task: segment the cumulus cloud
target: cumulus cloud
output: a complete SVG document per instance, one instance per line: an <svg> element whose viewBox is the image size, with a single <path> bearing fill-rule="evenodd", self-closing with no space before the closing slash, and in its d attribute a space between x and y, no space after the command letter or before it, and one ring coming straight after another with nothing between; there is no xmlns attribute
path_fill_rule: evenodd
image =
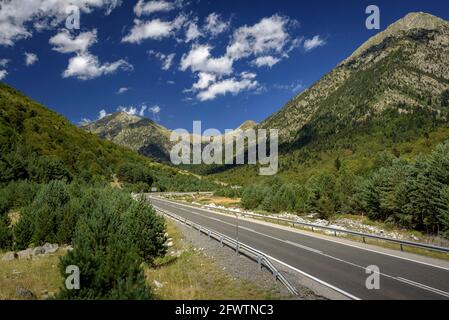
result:
<svg viewBox="0 0 449 320"><path fill-rule="evenodd" d="M202 36L204 36L203 35L199 29L197 23L195 22L189 22L187 26L185 43L186 42L187 43L195 40Z"/></svg>
<svg viewBox="0 0 449 320"><path fill-rule="evenodd" d="M82 14L89 14L95 9L104 9L107 15L121 4L121 0L23 0L13 0L11 1L4 1L0 10L0 45L13 46L16 41L23 39L32 37L34 31L39 31L51 28L55 28L65 21L68 15L66 11L70 6L77 6Z"/></svg>
<svg viewBox="0 0 449 320"><path fill-rule="evenodd" d="M24 52L25 58L25 64L26 66L30 66L34 64L39 60L37 55L33 53Z"/></svg>
<svg viewBox="0 0 449 320"><path fill-rule="evenodd" d="M133 66L127 62L125 60L121 59L112 63L107 63L101 64L96 56L92 55L89 53L82 53L70 59L67 69L64 71L63 76L64 78L73 77L77 78L81 80L88 80L96 78L103 75L113 74L120 69L127 71L133 70Z"/></svg>
<svg viewBox="0 0 449 320"><path fill-rule="evenodd" d="M166 71L170 69L173 63L173 61L176 55L175 53L170 54L166 54L159 52L153 51L155 50L151 50L148 52L149 56L153 56L160 60L162 64L162 69Z"/></svg>
<svg viewBox="0 0 449 320"><path fill-rule="evenodd" d="M180 70L184 71L190 68L192 72L201 72L205 73L223 75L230 74L232 70L233 61L229 58L225 56L218 58L213 58L210 52L212 48L207 45L194 45L188 54L184 54L181 60Z"/></svg>
<svg viewBox="0 0 449 320"><path fill-rule="evenodd" d="M174 3L162 0L150 1L146 2L143 0L139 0L137 4L135 5L134 10L135 14L139 17L142 15L148 15L157 12L167 12L173 10L175 7Z"/></svg>
<svg viewBox="0 0 449 320"><path fill-rule="evenodd" d="M149 39L157 40L173 36L177 30L179 30L184 24L187 18L183 15L179 15L178 17L171 21L163 21L158 18L153 20L144 21L137 19L134 21L134 25L127 36L122 39L122 42L133 43L140 43L144 40Z"/></svg>
<svg viewBox="0 0 449 320"><path fill-rule="evenodd" d="M0 70L0 80L3 80L8 74L9 73L5 70Z"/></svg>
<svg viewBox="0 0 449 320"><path fill-rule="evenodd" d="M304 47L305 51L310 51L318 47L326 45L326 41L322 39L321 39L319 35L317 35L312 38L313 39L306 39L304 42Z"/></svg>
<svg viewBox="0 0 449 320"><path fill-rule="evenodd" d="M278 58L271 56L263 56L256 58L253 62L253 63L255 66L260 67L267 66L271 68L272 67L280 61L280 58Z"/></svg>
<svg viewBox="0 0 449 320"><path fill-rule="evenodd" d="M204 28L206 32L212 35L212 36L216 36L228 30L230 23L228 22L223 21L220 15L216 13L212 13L206 17L206 24Z"/></svg>
<svg viewBox="0 0 449 320"><path fill-rule="evenodd" d="M221 95L232 94L236 95L242 91L256 89L259 85L257 81L245 78L240 79L232 78L227 79L216 82L209 86L206 90L202 91L197 94L197 98L201 101L205 101L212 100Z"/></svg>
<svg viewBox="0 0 449 320"><path fill-rule="evenodd" d="M234 59L239 59L253 55L257 55L269 53L271 52L281 54L288 43L290 38L287 29L289 19L278 15L275 15L264 19L252 26L244 26L237 29L233 35L232 41L227 48L227 55Z"/></svg>
<svg viewBox="0 0 449 320"><path fill-rule="evenodd" d="M68 30L64 30L60 32L51 38L49 42L53 47L52 49L58 52L63 53L86 52L93 44L97 42L97 31L95 28L94 30L80 33L78 36L72 36Z"/></svg>

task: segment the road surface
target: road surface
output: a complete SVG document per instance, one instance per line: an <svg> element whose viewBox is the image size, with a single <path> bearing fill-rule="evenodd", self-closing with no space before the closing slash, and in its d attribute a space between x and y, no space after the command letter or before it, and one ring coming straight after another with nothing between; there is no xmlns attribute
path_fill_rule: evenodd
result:
<svg viewBox="0 0 449 320"><path fill-rule="evenodd" d="M353 299L444 299L449 300L449 269L418 261L399 257L358 247L356 242L353 246L259 223L239 219L239 241L263 252L276 259L331 285L347 296ZM181 204L152 196L151 202L156 207L170 212L201 225L236 239L236 218ZM380 289L368 290L365 285L367 277L366 268L373 265L379 267L380 273Z"/></svg>

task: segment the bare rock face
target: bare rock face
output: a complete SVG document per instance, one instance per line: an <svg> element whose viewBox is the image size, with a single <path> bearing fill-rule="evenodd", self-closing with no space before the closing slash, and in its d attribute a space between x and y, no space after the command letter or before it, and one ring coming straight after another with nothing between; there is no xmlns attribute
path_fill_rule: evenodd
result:
<svg viewBox="0 0 449 320"><path fill-rule="evenodd" d="M20 260L28 259L32 259L37 257L55 253L59 250L59 245L57 244L53 244L47 243L42 246L31 248L17 252L9 252L5 254L2 258L2 261L11 261L15 259L22 259ZM66 250L70 251L71 246L67 246Z"/></svg>
<svg viewBox="0 0 449 320"><path fill-rule="evenodd" d="M18 259L22 259L20 260L27 259L32 259L33 255L33 249L29 249L31 248L17 252Z"/></svg>

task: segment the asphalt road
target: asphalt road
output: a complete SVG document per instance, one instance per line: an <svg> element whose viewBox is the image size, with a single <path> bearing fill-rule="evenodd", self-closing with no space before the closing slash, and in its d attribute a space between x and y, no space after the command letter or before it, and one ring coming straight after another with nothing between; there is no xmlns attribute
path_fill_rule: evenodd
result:
<svg viewBox="0 0 449 320"><path fill-rule="evenodd" d="M291 231L239 219L239 225L238 236L240 241L314 277L331 285L353 299L398 299L402 300L431 299L442 299L449 300L449 270L420 262L359 248L356 243L352 246ZM236 239L236 217L226 216L164 200L152 198L151 201L154 206L173 213L201 225ZM368 290L365 285L367 277L366 268L373 265L379 267L380 273L380 289Z"/></svg>

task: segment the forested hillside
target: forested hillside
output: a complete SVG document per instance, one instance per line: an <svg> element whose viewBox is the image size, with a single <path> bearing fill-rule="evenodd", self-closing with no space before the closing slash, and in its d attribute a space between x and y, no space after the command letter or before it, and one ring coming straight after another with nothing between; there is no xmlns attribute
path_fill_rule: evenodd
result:
<svg viewBox="0 0 449 320"><path fill-rule="evenodd" d="M52 180L59 180L87 182L111 182L115 176L121 177L121 182L136 186L140 190L148 191L153 185L161 190L193 191L211 189L213 185L192 175L181 174L178 170L159 164L130 150L99 138L80 129L61 116L33 101L9 86L0 83L0 183L21 180L27 180L46 183Z"/></svg>

